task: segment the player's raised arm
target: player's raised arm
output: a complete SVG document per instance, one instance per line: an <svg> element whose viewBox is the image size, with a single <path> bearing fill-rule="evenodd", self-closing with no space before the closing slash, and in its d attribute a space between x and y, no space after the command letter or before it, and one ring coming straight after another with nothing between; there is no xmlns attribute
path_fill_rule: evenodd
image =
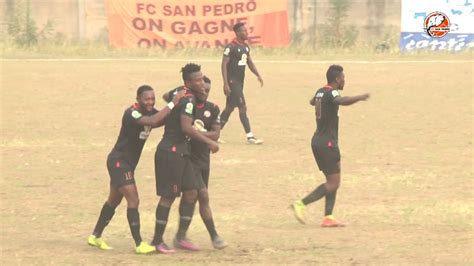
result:
<svg viewBox="0 0 474 266"><path fill-rule="evenodd" d="M248 54L247 59L247 63L249 67L249 68L254 75L258 78L258 82L259 81L261 86L263 86L264 83L262 78L259 73L250 55L251 54Z"/></svg>
<svg viewBox="0 0 474 266"><path fill-rule="evenodd" d="M355 96L343 96L345 97L339 96L335 97L333 101L336 103L336 104L345 106L354 104L354 103L367 100L370 96L370 94L368 93L364 93L366 94L363 94Z"/></svg>
<svg viewBox="0 0 474 266"><path fill-rule="evenodd" d="M174 96L172 101L168 103L168 105L157 113L151 116L143 116L138 119L137 122L139 125L146 126L158 127L163 125L166 118L171 112L175 105L177 105L182 98L184 97L185 93L184 91L180 91Z"/></svg>

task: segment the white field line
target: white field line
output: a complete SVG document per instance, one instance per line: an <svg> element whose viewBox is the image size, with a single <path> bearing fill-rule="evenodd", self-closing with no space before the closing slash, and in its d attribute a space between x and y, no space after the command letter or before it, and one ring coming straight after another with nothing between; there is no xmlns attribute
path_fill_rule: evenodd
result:
<svg viewBox="0 0 474 266"><path fill-rule="evenodd" d="M410 64L451 63L474 63L474 60L376 60L372 61L366 60L254 60L254 62L259 63L282 64L331 64L335 63L342 64ZM0 58L0 62L117 62L121 61L126 62L209 62L216 63L221 62L221 60L215 59L177 59L169 58L171 59L148 58L101 58L79 59L72 58L56 59L42 59L38 58L28 59L8 59Z"/></svg>

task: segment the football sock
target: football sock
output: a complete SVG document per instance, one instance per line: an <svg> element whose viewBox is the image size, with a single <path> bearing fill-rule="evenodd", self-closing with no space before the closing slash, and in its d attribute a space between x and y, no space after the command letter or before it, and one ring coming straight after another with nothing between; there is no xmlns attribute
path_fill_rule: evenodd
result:
<svg viewBox="0 0 474 266"><path fill-rule="evenodd" d="M194 211L195 205L195 203L190 203L184 202L182 201L179 208L180 218L179 227L178 231L176 235L177 239L183 239L185 236L191 222Z"/></svg>
<svg viewBox="0 0 474 266"><path fill-rule="evenodd" d="M326 194L325 199L326 200L325 205L325 216L332 215L333 209L334 208L336 199L336 195L337 191L334 191L334 192Z"/></svg>
<svg viewBox="0 0 474 266"><path fill-rule="evenodd" d="M222 112L220 117L221 125L221 129L223 129L229 118L232 112L232 110L228 110L226 107L223 112Z"/></svg>
<svg viewBox="0 0 474 266"><path fill-rule="evenodd" d="M131 233L135 242L136 246L141 245L139 244L143 241L142 240L140 233L140 220L139 213L137 208L128 208L127 211L127 217Z"/></svg>
<svg viewBox="0 0 474 266"><path fill-rule="evenodd" d="M106 201L103 206L100 213L99 217L93 232L92 234L98 238L100 238L105 228L109 223L113 216L115 212L115 207L113 207L109 206Z"/></svg>
<svg viewBox="0 0 474 266"><path fill-rule="evenodd" d="M160 205L158 205L156 209L156 216L155 231L154 236L152 241L152 245L158 245L163 242L163 236L167 223L169 215L170 209L169 207L165 207Z"/></svg>
<svg viewBox="0 0 474 266"><path fill-rule="evenodd" d="M320 199L324 196L326 195L327 191L325 185L326 184L321 184L321 185L317 187L314 191L307 195L302 201L305 205L307 205Z"/></svg>
<svg viewBox="0 0 474 266"><path fill-rule="evenodd" d="M246 133L250 133L251 131L250 123L246 112L244 113L239 112L239 114L240 120L243 126Z"/></svg>
<svg viewBox="0 0 474 266"><path fill-rule="evenodd" d="M215 240L213 239L218 236L217 232L216 231L213 219L211 219L213 218L205 220L203 218L203 221L210 235L211 239L211 240Z"/></svg>

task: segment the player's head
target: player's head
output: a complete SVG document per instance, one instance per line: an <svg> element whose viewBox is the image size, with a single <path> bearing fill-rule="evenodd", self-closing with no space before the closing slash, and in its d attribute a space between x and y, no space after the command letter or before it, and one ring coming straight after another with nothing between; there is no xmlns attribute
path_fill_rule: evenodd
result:
<svg viewBox="0 0 474 266"><path fill-rule="evenodd" d="M207 101L208 96L209 98L209 93L211 90L211 81L207 76L203 76L202 78L204 81L204 93L198 96L198 101L203 102Z"/></svg>
<svg viewBox="0 0 474 266"><path fill-rule="evenodd" d="M248 38L248 33L244 23L238 23L233 26L233 30L236 35L237 38L243 40L247 40Z"/></svg>
<svg viewBox="0 0 474 266"><path fill-rule="evenodd" d="M183 80L186 87L188 88L196 94L203 94L204 92L203 83L204 85L203 76L203 75L201 71L201 66L193 63L188 63L190 64L187 64L181 69L182 75Z"/></svg>
<svg viewBox="0 0 474 266"><path fill-rule="evenodd" d="M141 109L148 111L146 112L150 112L152 111L155 104L155 96L154 91L152 87L148 85L141 85L137 90L137 95L136 99L138 104L140 105Z"/></svg>
<svg viewBox="0 0 474 266"><path fill-rule="evenodd" d="M338 85L336 89L341 90L343 90L345 83L345 79L343 71L343 67L339 65L331 65L328 69L326 75L327 80L328 84Z"/></svg>

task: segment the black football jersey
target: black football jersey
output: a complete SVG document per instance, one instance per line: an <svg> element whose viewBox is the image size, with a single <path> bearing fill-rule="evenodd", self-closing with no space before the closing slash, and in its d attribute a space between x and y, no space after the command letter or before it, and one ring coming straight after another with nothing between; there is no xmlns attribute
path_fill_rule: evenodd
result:
<svg viewBox="0 0 474 266"><path fill-rule="evenodd" d="M121 129L116 143L108 157L126 160L134 169L138 163L140 157L145 143L153 127L139 125L137 121L141 119L143 116L152 115L158 112L155 108L152 112L142 112L140 109L138 104L134 104L134 105L126 109L123 115Z"/></svg>
<svg viewBox="0 0 474 266"><path fill-rule="evenodd" d="M194 123L199 120L201 121L207 131L211 131L213 125L220 125L220 111L219 107L215 104L208 101L201 104L197 104L195 111ZM203 169L209 169L210 159L210 150L207 144L196 140L191 140L191 158L193 162Z"/></svg>
<svg viewBox="0 0 474 266"><path fill-rule="evenodd" d="M195 98L191 91L186 88L182 88L186 90L185 97L183 97L180 101L173 109L167 118L165 122L165 126L163 138L158 145L158 149L189 155L190 153L190 147L189 140L182 130L181 123L181 115L185 115L194 118L195 106Z"/></svg>
<svg viewBox="0 0 474 266"><path fill-rule="evenodd" d="M229 83L238 83L243 84L245 76L245 71L248 57L250 53L250 47L245 43L241 43L236 40L234 40L226 46L224 50L224 56L230 59L227 65L227 77Z"/></svg>
<svg viewBox="0 0 474 266"><path fill-rule="evenodd" d="M325 86L317 91L315 95L315 113L316 117L317 129L315 133L316 139L320 141L322 145L323 144L332 143L328 145L338 145L338 126L339 118L338 114L339 106L334 100L335 98L340 96L339 91L334 89L329 86Z"/></svg>

